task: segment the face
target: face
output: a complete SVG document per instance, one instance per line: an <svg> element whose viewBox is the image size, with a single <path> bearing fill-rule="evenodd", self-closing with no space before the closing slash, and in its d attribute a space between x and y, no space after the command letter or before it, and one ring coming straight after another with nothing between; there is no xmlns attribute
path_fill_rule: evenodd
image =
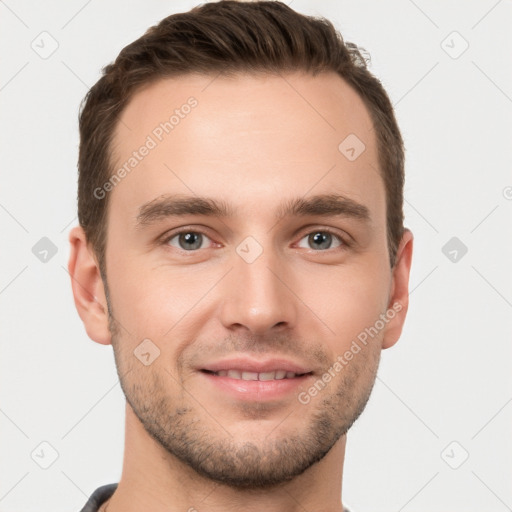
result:
<svg viewBox="0 0 512 512"><path fill-rule="evenodd" d="M282 77L239 75L233 78L194 75L159 81L138 92L123 113L116 132L113 156L119 179L110 190L106 264L112 343L121 384L133 413L170 458L176 457L205 477L237 487L262 488L292 479L323 458L363 411L373 386L385 335L398 320L389 313L392 279L386 237L385 189L379 171L375 135L369 115L358 95L338 76L328 73L315 76L291 73Z"/></svg>

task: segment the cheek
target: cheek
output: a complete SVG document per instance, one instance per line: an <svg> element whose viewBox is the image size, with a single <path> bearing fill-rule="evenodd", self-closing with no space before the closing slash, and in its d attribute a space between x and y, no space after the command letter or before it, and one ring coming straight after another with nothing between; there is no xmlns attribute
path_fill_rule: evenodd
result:
<svg viewBox="0 0 512 512"><path fill-rule="evenodd" d="M115 267L110 270L108 280L114 316L136 340L148 338L159 342L163 338L173 337L188 324L189 320L201 312L204 306L200 303L200 299L205 296L219 278L218 271L205 271L201 272L185 266L177 268L163 265L152 265L151 260L145 255L133 256L124 259L118 258Z"/></svg>
<svg viewBox="0 0 512 512"><path fill-rule="evenodd" d="M389 287L389 279L385 271L371 265L368 261L368 264L349 268L339 268L329 274L328 284L323 288L323 292L317 291L311 298L311 302L316 304L318 315L331 330L332 349L338 353L346 348L361 332L375 324L381 314L386 310Z"/></svg>

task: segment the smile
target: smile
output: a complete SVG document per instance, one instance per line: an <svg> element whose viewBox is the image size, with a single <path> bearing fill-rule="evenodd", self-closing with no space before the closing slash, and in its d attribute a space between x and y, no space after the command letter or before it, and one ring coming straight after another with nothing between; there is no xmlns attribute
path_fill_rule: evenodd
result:
<svg viewBox="0 0 512 512"><path fill-rule="evenodd" d="M215 371L203 370L203 371L219 377L227 377L232 379L248 381L266 381L288 379L292 379L296 377L300 377L308 373L297 374L294 372L283 370L279 370L263 372L255 372L232 369L228 370L223 370Z"/></svg>

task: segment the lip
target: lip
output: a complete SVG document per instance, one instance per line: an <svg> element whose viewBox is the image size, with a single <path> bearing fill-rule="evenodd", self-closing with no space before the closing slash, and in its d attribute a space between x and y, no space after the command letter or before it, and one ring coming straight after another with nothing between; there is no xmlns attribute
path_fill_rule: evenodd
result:
<svg viewBox="0 0 512 512"><path fill-rule="evenodd" d="M209 363L197 369L199 374L212 386L223 394L238 400L247 401L272 401L286 399L289 395L297 393L299 387L304 386L305 382L312 378L313 371L304 365L289 360L274 358L260 361L248 358L230 358ZM218 376L211 372L234 369L242 371L262 373L283 370L297 374L295 377L269 380L245 380L233 378L226 376Z"/></svg>
<svg viewBox="0 0 512 512"><path fill-rule="evenodd" d="M221 360L206 364L200 368L196 368L199 370L207 370L211 372L217 372L223 370L228 370L233 369L250 372L255 372L259 373L268 372L279 370L284 370L298 374L311 373L312 369L298 363L286 359L274 358L261 361L249 358L228 358L230 359Z"/></svg>
<svg viewBox="0 0 512 512"><path fill-rule="evenodd" d="M199 372L200 375L207 380L207 382L223 394L225 394L237 400L252 401L267 401L283 399L294 392L297 393L299 387L304 385L307 380L311 379L312 374L307 374L300 376L278 380L261 381L259 380L246 380L236 379L225 376L218 376L211 373Z"/></svg>

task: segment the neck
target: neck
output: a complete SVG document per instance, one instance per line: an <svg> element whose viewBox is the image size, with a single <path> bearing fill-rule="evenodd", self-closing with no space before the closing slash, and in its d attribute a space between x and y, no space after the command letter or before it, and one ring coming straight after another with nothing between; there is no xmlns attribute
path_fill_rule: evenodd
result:
<svg viewBox="0 0 512 512"><path fill-rule="evenodd" d="M199 475L187 465L169 453L147 433L127 403L126 410L126 424L124 458L122 474L118 487L108 504L108 512L134 512L146 509L155 512L194 512L242 510L249 512L265 510L269 512L295 512L320 509L335 512L341 512L343 508L341 502L342 480L346 436L342 436L326 456L303 473L292 480L271 489L259 490L242 490L217 483Z"/></svg>

